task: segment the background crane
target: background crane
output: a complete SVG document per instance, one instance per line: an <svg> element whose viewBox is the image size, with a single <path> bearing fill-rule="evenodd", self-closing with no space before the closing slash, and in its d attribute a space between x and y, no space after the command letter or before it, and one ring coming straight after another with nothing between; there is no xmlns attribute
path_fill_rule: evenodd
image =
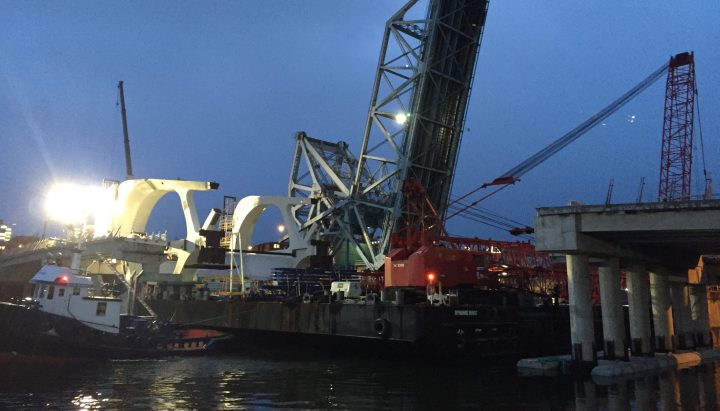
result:
<svg viewBox="0 0 720 411"><path fill-rule="evenodd" d="M662 146L659 197L659 201L690 200L690 187L692 160L695 98L697 94L695 82L694 54L690 52L684 52L671 57L669 61L661 66L627 92L594 115L547 146L490 182L482 185L452 201L450 205L454 209L447 219L466 212L487 198L506 187L519 181L522 176L541 164L579 138L618 110L661 78L667 72L665 107ZM496 189L467 205L459 202L489 186L500 186ZM706 196L710 191L709 179L704 163L704 153L702 153L704 173L706 177ZM527 233L532 232L527 227L512 230L517 233Z"/></svg>
<svg viewBox="0 0 720 411"><path fill-rule="evenodd" d="M671 58L667 77L665 99L659 188L658 195L658 201L689 200L691 195L691 180L694 128L695 97L697 93L695 74L694 53L681 53Z"/></svg>

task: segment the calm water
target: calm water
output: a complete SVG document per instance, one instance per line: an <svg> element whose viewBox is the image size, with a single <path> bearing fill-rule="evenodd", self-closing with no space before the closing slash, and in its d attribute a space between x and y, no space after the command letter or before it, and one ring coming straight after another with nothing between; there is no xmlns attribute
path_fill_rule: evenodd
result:
<svg viewBox="0 0 720 411"><path fill-rule="evenodd" d="M260 358L244 355L166 359L162 360L116 361L100 364L66 367L36 366L31 369L10 366L0 370L0 409L338 409L396 409L579 410L682 409L717 410L720 384L720 367L711 364L692 369L668 372L610 386L575 382L566 377L519 377L513 367L495 365L468 367L452 367L435 364L411 365L406 361L377 360L336 355L331 358L286 353L280 356L265 354Z"/></svg>

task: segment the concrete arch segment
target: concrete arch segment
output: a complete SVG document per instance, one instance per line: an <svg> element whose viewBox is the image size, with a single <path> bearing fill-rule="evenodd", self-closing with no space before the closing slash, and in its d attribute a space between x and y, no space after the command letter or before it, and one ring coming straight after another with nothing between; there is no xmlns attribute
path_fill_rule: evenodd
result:
<svg viewBox="0 0 720 411"><path fill-rule="evenodd" d="M186 239L191 242L196 242L200 237L199 232L201 224L197 214L194 197L196 191L216 190L219 184L211 182L155 179L143 179L141 180L127 180L122 182L118 188L110 233L115 236L127 237L135 233L145 233L149 217L160 199L169 193L175 192L179 197L185 220L186 228Z"/></svg>
<svg viewBox="0 0 720 411"><path fill-rule="evenodd" d="M304 259L316 253L316 247L313 243L316 229L314 225L308 230L300 231L298 222L294 216L294 210L309 203L309 199L290 197L260 196L248 196L239 201L233 213L233 242L230 246L236 250L242 250L243 261L247 269L246 274L257 279L269 274L270 269L282 267L295 268ZM282 249L275 252L255 253L247 249L252 240L252 236L258 221L262 215L269 207L276 207L280 212L287 231L289 245L287 249Z"/></svg>

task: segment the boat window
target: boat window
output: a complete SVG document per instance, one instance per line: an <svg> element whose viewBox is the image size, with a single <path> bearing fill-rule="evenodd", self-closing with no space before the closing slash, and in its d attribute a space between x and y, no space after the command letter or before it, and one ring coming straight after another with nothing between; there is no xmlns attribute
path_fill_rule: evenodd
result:
<svg viewBox="0 0 720 411"><path fill-rule="evenodd" d="M97 306L96 315L97 316L105 316L106 314L107 303L105 302L98 302Z"/></svg>
<svg viewBox="0 0 720 411"><path fill-rule="evenodd" d="M45 285L42 285L39 292L38 298L43 298L45 297L46 287Z"/></svg>
<svg viewBox="0 0 720 411"><path fill-rule="evenodd" d="M79 286L75 286L73 289L73 295L80 295L80 288Z"/></svg>
<svg viewBox="0 0 720 411"><path fill-rule="evenodd" d="M59 288L58 291L58 295L59 297L63 297L65 293L65 289L63 288Z"/></svg>
<svg viewBox="0 0 720 411"><path fill-rule="evenodd" d="M51 285L49 288L47 296L47 299L53 299L54 295L54 286Z"/></svg>

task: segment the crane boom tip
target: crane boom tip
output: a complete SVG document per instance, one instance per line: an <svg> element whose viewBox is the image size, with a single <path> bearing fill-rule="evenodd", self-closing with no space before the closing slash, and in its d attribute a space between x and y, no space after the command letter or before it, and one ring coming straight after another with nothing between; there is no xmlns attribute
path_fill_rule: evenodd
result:
<svg viewBox="0 0 720 411"><path fill-rule="evenodd" d="M486 186L505 185L512 185L519 181L521 181L512 176L503 176L495 179L491 182L483 184L483 188L488 187Z"/></svg>

